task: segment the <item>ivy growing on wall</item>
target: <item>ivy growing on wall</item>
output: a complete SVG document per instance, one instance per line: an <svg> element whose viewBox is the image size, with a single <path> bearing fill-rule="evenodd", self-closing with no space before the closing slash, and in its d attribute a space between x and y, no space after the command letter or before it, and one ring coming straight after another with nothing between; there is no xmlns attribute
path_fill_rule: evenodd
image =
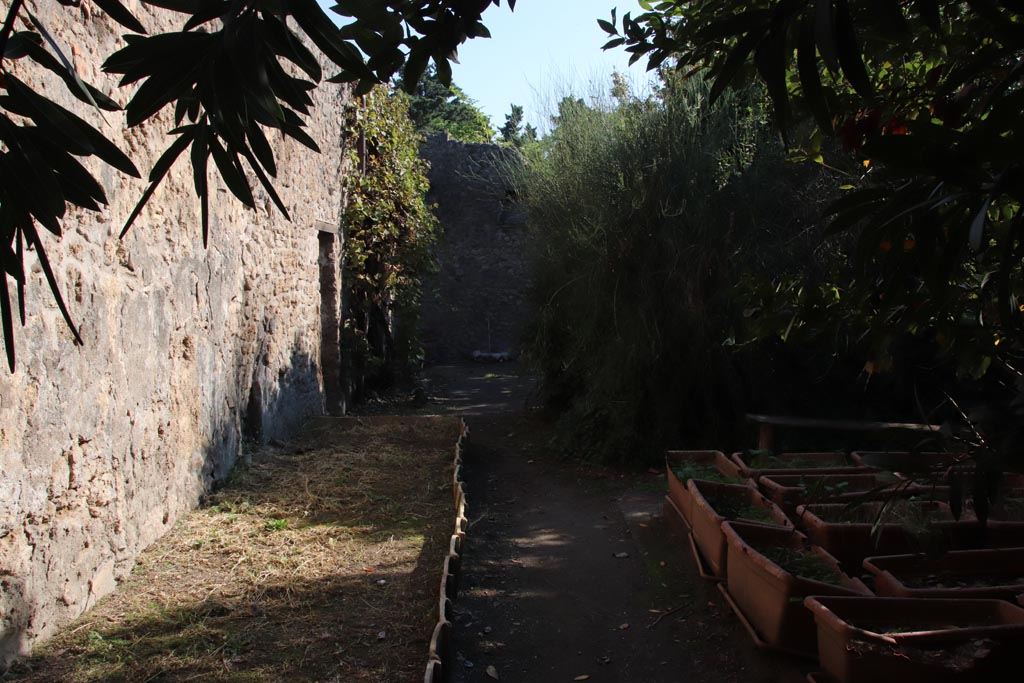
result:
<svg viewBox="0 0 1024 683"><path fill-rule="evenodd" d="M349 110L345 128L346 155L353 171L348 176L344 229L343 281L345 285L344 337L352 364L350 377L355 401L368 389L387 385L419 359L419 347L415 332L423 277L435 267L430 250L437 236L437 221L426 201L428 164L417 153L422 138L416 133L409 117L408 96L379 85Z"/></svg>

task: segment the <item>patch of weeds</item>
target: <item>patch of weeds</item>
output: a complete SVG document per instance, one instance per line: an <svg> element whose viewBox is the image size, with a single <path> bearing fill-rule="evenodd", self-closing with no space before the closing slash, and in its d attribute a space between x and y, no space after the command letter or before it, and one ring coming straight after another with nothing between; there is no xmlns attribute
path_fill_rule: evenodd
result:
<svg viewBox="0 0 1024 683"><path fill-rule="evenodd" d="M253 511L254 507L250 501L242 499L228 500L220 500L216 503L208 507L207 510L216 514L228 514L232 515L245 514Z"/></svg>
<svg viewBox="0 0 1024 683"><path fill-rule="evenodd" d="M769 547L756 547L760 553L792 575L836 586L843 585L835 568L821 556L811 551L789 547Z"/></svg>
<svg viewBox="0 0 1024 683"><path fill-rule="evenodd" d="M992 518L1007 521L1024 521L1024 498L1003 498L998 504L992 515Z"/></svg>
<svg viewBox="0 0 1024 683"><path fill-rule="evenodd" d="M736 480L721 473L715 465L711 464L685 463L673 468L673 472L680 481L685 485L689 479L697 479L722 483L737 483Z"/></svg>
<svg viewBox="0 0 1024 683"><path fill-rule="evenodd" d="M947 570L919 575L902 576L901 580L907 587L924 589L939 588L988 588L1018 586L1024 584L1024 575L1015 572L982 574L965 574Z"/></svg>
<svg viewBox="0 0 1024 683"><path fill-rule="evenodd" d="M288 519L273 518L266 521L264 525L264 530L272 532L283 531L288 528Z"/></svg>
<svg viewBox="0 0 1024 683"><path fill-rule="evenodd" d="M708 501L716 512L721 516L729 520L741 519L769 524L777 524L767 509L750 502L746 496L741 497L733 496L723 496Z"/></svg>
<svg viewBox="0 0 1024 683"><path fill-rule="evenodd" d="M96 630L89 630L86 639L90 650L90 654L106 656L129 645L129 643L126 639L115 637L106 637L100 632Z"/></svg>
<svg viewBox="0 0 1024 683"><path fill-rule="evenodd" d="M836 453L835 459L814 459L792 455L778 455L769 450L760 450L756 449L743 452L743 460L749 465L761 469L812 469L849 466L853 463L846 461L842 453Z"/></svg>

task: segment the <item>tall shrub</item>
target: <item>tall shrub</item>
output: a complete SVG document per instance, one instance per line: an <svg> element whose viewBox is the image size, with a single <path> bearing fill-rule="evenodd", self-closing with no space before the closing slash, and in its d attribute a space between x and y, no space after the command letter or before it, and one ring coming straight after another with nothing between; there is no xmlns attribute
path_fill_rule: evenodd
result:
<svg viewBox="0 0 1024 683"><path fill-rule="evenodd" d="M736 416L747 404L752 385L742 356L724 348L742 314L729 291L743 273L775 271L810 259L802 241L788 242L813 210L804 195L806 178L784 160L783 146L770 134L760 93L749 91L727 95L711 106L708 85L696 78L667 84L656 96L642 100L620 94L614 103L593 106L573 98L562 99L552 133L519 175L519 193L528 209L533 238L535 318L527 342L530 358L543 374L544 398L562 412L563 433L571 450L606 459L651 456L667 444L720 445L732 439Z"/></svg>
<svg viewBox="0 0 1024 683"><path fill-rule="evenodd" d="M360 399L366 384L384 387L413 363L420 352L415 333L422 279L435 265L429 251L436 237L437 221L426 202L428 165L417 153L422 138L416 134L408 114L408 97L379 85L350 110L346 128L346 152L352 171L345 191L343 281L345 287L344 328L355 401Z"/></svg>

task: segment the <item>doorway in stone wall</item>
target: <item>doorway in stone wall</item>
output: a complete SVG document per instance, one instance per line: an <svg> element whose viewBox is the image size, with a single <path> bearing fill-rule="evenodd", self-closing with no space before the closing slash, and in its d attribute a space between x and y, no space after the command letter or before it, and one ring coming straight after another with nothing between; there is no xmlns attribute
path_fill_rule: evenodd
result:
<svg viewBox="0 0 1024 683"><path fill-rule="evenodd" d="M341 279L340 274L341 238L339 229L321 221L318 225L319 257L320 310L321 328L321 367L326 405L326 410L329 415L344 415L346 411L346 395L342 375L341 338Z"/></svg>

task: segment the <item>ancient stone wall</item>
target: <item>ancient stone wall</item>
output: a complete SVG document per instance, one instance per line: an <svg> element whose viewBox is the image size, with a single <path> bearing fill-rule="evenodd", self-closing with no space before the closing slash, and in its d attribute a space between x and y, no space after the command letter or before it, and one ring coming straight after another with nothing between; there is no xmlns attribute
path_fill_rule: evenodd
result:
<svg viewBox="0 0 1024 683"><path fill-rule="evenodd" d="M56 275L85 343L76 348L48 292L41 271L30 253L26 327L17 329L17 371L0 370L0 657L18 653L91 606L130 570L138 553L165 532L182 512L194 507L211 484L230 472L245 439L266 440L285 434L305 418L325 412L321 354L322 296L337 317L336 281L321 288L321 269L337 271L337 243L318 237L318 220L337 227L341 206L339 123L346 96L339 87L326 85L316 91L317 108L308 130L324 151L319 157L291 141L275 141L279 170L277 187L293 216L287 223L256 183L259 211L249 211L231 197L212 169L210 246L204 250L186 154L123 241L117 234L146 185L105 167L94 166L112 204L100 215L71 211L62 240L47 241ZM130 95L99 70L102 62L120 43L122 30L85 2L80 9L39 2L37 12L60 44L70 51L83 77L124 103ZM144 175L170 140L163 133L173 127L169 111L133 131L124 132L122 115L107 114L108 123L66 94L63 86L33 74L31 80L63 105L87 118L132 157ZM178 29L183 19L130 1L128 5L151 31Z"/></svg>
<svg viewBox="0 0 1024 683"><path fill-rule="evenodd" d="M526 219L505 179L508 165L517 163L518 151L496 145L464 143L448 139L446 135L429 136L420 152L431 164L429 201L437 205L436 214L441 224L442 234L435 252L441 270L425 283L421 313L420 332L428 362L448 362L469 359L474 352L517 354L526 314L526 294L529 279L526 252Z"/></svg>

